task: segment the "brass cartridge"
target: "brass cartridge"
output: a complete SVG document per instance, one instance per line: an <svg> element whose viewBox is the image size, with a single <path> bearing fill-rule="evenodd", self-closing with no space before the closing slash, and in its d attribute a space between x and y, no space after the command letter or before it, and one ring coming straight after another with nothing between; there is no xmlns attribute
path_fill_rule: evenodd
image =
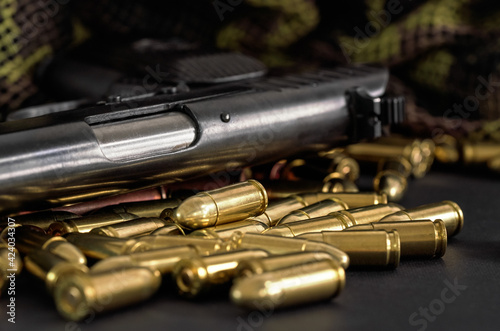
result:
<svg viewBox="0 0 500 331"><path fill-rule="evenodd" d="M408 160L402 157L395 158L383 160L379 163L379 170L373 181L373 186L375 191L381 194L386 194L389 201L398 201L402 199L407 189L407 178L411 175L412 167Z"/></svg>
<svg viewBox="0 0 500 331"><path fill-rule="evenodd" d="M34 251L25 257L24 261L26 270L38 278L45 282L46 287L51 294L55 287L60 280L73 274L84 274L88 272L88 266L67 261L47 251L39 250L41 251Z"/></svg>
<svg viewBox="0 0 500 331"><path fill-rule="evenodd" d="M266 210L268 202L266 191L260 183L254 180L248 180L248 181L231 185L221 188L209 191L201 192L185 200L176 208L174 218L181 226L191 229L203 228L231 222L262 214Z"/></svg>
<svg viewBox="0 0 500 331"><path fill-rule="evenodd" d="M226 239L231 237L233 233L237 232L248 233L261 233L269 228L266 224L256 220L250 219L245 219L247 220L238 221L213 227L202 229L196 230L190 233L189 236L201 236L209 238L219 238Z"/></svg>
<svg viewBox="0 0 500 331"><path fill-rule="evenodd" d="M30 214L20 215L12 217L17 225L31 225L36 226L46 231L52 223L72 219L76 219L82 216L69 212L65 211L57 211L47 210L45 211L35 212ZM7 224L1 223L0 228L4 227Z"/></svg>
<svg viewBox="0 0 500 331"><path fill-rule="evenodd" d="M117 238L104 236L95 234L83 233L70 233L65 236L66 240L80 249L86 256L98 259L103 259L112 256L126 254L135 251L149 250L149 246L145 243L139 243L136 239Z"/></svg>
<svg viewBox="0 0 500 331"><path fill-rule="evenodd" d="M76 232L83 233L88 233L94 228L100 227L117 223L137 218L137 216L132 214L122 213L113 213L105 213L85 216L78 219L61 221L55 222L50 225L47 231L48 234L53 235L63 235L63 234Z"/></svg>
<svg viewBox="0 0 500 331"><path fill-rule="evenodd" d="M263 223L270 227L275 225L282 217L289 213L293 211L304 207L308 205L307 201L306 203L300 196L293 195L286 198L275 200L270 202L268 207L264 213L258 216L252 217L246 220L255 220Z"/></svg>
<svg viewBox="0 0 500 331"><path fill-rule="evenodd" d="M133 267L124 269L113 270L100 273L86 274L74 274L63 278L56 286L54 292L54 299L58 311L65 319L73 321L79 321L90 315L122 307L146 300L150 297L157 291L161 284L161 275L159 271L153 271L147 268L137 267Z"/></svg>
<svg viewBox="0 0 500 331"><path fill-rule="evenodd" d="M14 273L16 276L20 274L23 268L23 263L20 255L18 250L14 247L8 245L8 243L0 240L0 297L4 290L8 287L10 280L10 274Z"/></svg>
<svg viewBox="0 0 500 331"><path fill-rule="evenodd" d="M500 156L496 156L488 160L487 163L488 168L493 171L498 173L499 171L500 173Z"/></svg>
<svg viewBox="0 0 500 331"><path fill-rule="evenodd" d="M299 238L324 242L336 247L348 254L351 266L379 266L398 267L400 259L400 239L399 234L395 231L367 231L326 231L319 233L306 233L299 236Z"/></svg>
<svg viewBox="0 0 500 331"><path fill-rule="evenodd" d="M69 262L80 264L86 264L87 262L85 255L75 246L67 241L64 237L56 236L54 237L46 234L39 228L31 226L21 226L16 228L16 247L24 254L31 254L33 251L42 250L52 253Z"/></svg>
<svg viewBox="0 0 500 331"><path fill-rule="evenodd" d="M484 163L493 158L500 156L500 144L492 142L473 143L467 142L463 142L462 147L462 152L463 160L465 164Z"/></svg>
<svg viewBox="0 0 500 331"><path fill-rule="evenodd" d="M333 212L325 216L279 225L269 229L263 232L264 235L268 235L290 237L294 237L302 234L311 232L334 231L339 231L358 224L365 224L377 221L383 217L394 212L402 209L402 207L393 203L389 203L356 208L344 211Z"/></svg>
<svg viewBox="0 0 500 331"><path fill-rule="evenodd" d="M387 222L406 221L428 219L433 221L439 219L443 221L446 227L448 236L453 236L460 232L463 226L464 218L462 210L455 202L449 201L440 202L423 205L418 207L400 211L386 216L379 221L382 222Z"/></svg>
<svg viewBox="0 0 500 331"><path fill-rule="evenodd" d="M179 206L182 200L175 198L170 199L156 200L122 203L115 205L111 205L100 209L93 212L93 214L98 214L111 212L116 213L127 213L137 215L137 217L153 217L160 218L163 210L169 208L175 208Z"/></svg>
<svg viewBox="0 0 500 331"><path fill-rule="evenodd" d="M219 238L208 238L189 236L153 236L149 235L140 237L134 239L139 245L143 245L149 249L155 249L172 247L186 245L192 245L198 250L199 254L203 256L229 250L228 245L225 241ZM135 250L135 246L131 246L127 252L132 254Z"/></svg>
<svg viewBox="0 0 500 331"><path fill-rule="evenodd" d="M284 166L282 173L282 178L286 178L290 180L294 180L298 178L302 179L317 180L322 180L330 174L333 173L338 173L347 179L352 182L359 178L359 165L354 159L342 153L337 153L335 154L329 154L328 157L311 159L296 159L289 162Z"/></svg>
<svg viewBox="0 0 500 331"><path fill-rule="evenodd" d="M133 253L132 254L110 257L102 260L93 265L90 271L93 273L116 269L121 269L129 267L146 267L153 270L157 270L164 274L171 273L175 265L182 259L192 259L200 256L197 250L194 246L187 245L185 246L181 246L165 248Z"/></svg>
<svg viewBox="0 0 500 331"><path fill-rule="evenodd" d="M337 259L331 255L325 252L299 252L295 253L287 254L244 260L240 262L236 270L236 277L248 277L253 275L295 266L303 264L325 260L330 260L334 263L338 264Z"/></svg>
<svg viewBox="0 0 500 331"><path fill-rule="evenodd" d="M260 249L253 249L251 250L243 250L218 254L206 257L183 259L177 263L172 273L174 281L177 285L180 294L187 297L195 297L204 292L207 292L211 286L226 283L234 277L236 270L240 261L254 258L267 257L269 253Z"/></svg>
<svg viewBox="0 0 500 331"><path fill-rule="evenodd" d="M435 157L439 162L444 163L455 163L459 161L460 157L457 139L450 135L445 134L435 138Z"/></svg>
<svg viewBox="0 0 500 331"><path fill-rule="evenodd" d="M292 212L281 218L277 225L292 223L297 221L311 219L317 217L324 216L332 212L343 210L345 210L349 208L347 204L341 200L334 198L329 198L310 205Z"/></svg>
<svg viewBox="0 0 500 331"><path fill-rule="evenodd" d="M353 182L348 180L337 173L335 173L328 177L323 181L299 180L301 181L288 181L276 180L264 182L263 183L266 189L269 199L273 199L286 198L293 195L298 195L311 192L336 193L345 192L347 191L353 193L358 192L358 188Z"/></svg>
<svg viewBox="0 0 500 331"><path fill-rule="evenodd" d="M318 155L323 158L332 160L329 167L329 172L337 172L342 174L352 181L356 181L359 177L360 171L359 165L356 160L352 158L347 155L340 149L334 149L329 151L320 153Z"/></svg>
<svg viewBox="0 0 500 331"><path fill-rule="evenodd" d="M89 233L103 235L111 237L123 238L132 237L140 235L149 234L154 231L170 223L160 218L152 217L146 218L139 218L127 221L116 223L109 225L92 229Z"/></svg>
<svg viewBox="0 0 500 331"><path fill-rule="evenodd" d="M422 220L418 221L382 222L353 226L345 231L366 230L384 230L388 231L393 230L398 232L400 236L401 253L401 257L440 257L445 254L447 243L447 239L446 228L444 222L440 220L433 221L427 220Z"/></svg>
<svg viewBox="0 0 500 331"><path fill-rule="evenodd" d="M322 192L329 192L334 193L339 192L354 193L359 192L357 185L352 181L347 178L341 173L334 172L327 175L323 180L323 187Z"/></svg>
<svg viewBox="0 0 500 331"><path fill-rule="evenodd" d="M271 254L284 254L298 252L326 252L333 256L340 264L343 268L347 268L349 264L349 258L346 253L330 245L320 242L310 241L305 239L291 238L249 233L235 233L230 239L229 246L231 250L244 249L264 249Z"/></svg>
<svg viewBox="0 0 500 331"><path fill-rule="evenodd" d="M268 272L248 277L244 277L236 279L230 291L230 295L231 301L237 305L250 309L255 309L271 302L273 308L278 308L331 299L339 294L345 286L345 270L333 261L323 260L322 261L314 262Z"/></svg>
<svg viewBox="0 0 500 331"><path fill-rule="evenodd" d="M167 236L174 235L186 235L185 231L180 225L175 222L171 220L166 220L166 225L157 229L150 233L150 235L169 235Z"/></svg>
<svg viewBox="0 0 500 331"><path fill-rule="evenodd" d="M387 196L384 194L380 194L373 192L346 193L323 193L319 192L317 193L308 193L300 194L299 196L308 205L330 198L335 198L340 200L344 202L351 208L355 208L372 205L381 204L387 204L388 202Z"/></svg>

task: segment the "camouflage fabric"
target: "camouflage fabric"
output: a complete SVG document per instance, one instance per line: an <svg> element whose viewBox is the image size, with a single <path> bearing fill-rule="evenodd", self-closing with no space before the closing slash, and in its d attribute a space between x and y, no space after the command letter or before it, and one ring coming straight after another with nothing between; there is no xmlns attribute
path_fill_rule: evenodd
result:
<svg viewBox="0 0 500 331"><path fill-rule="evenodd" d="M393 76L389 87L390 93L403 93L408 99L408 130L423 135L434 135L444 132L459 136L475 129L481 124L477 120L491 120L500 118L500 80L498 66L500 24L500 3L490 0L354 0L347 2L320 0L224 0L169 2L152 1L108 0L71 1L67 0L0 0L0 109L4 112L17 108L36 98L38 89L34 77L35 68L47 57L70 47L89 35L93 38L122 39L142 37L170 38L175 37L205 45L244 52L259 58L272 67L285 67L327 65L342 63L378 63L390 67Z"/></svg>

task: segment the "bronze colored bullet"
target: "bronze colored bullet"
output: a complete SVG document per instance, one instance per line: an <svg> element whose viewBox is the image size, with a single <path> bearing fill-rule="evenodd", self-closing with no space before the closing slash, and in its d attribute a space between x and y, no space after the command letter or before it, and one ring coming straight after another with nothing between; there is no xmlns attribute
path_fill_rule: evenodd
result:
<svg viewBox="0 0 500 331"><path fill-rule="evenodd" d="M13 246L9 246L7 242L0 241L0 297L4 290L8 287L10 280L9 274L14 273L16 276L20 274L23 268L23 263L20 255L18 250Z"/></svg>
<svg viewBox="0 0 500 331"><path fill-rule="evenodd" d="M83 233L70 233L64 236L68 241L80 249L86 256L98 259L103 259L112 256L126 254L135 251L141 251L150 249L146 243L140 243L135 239L117 238L104 236L95 234Z"/></svg>
<svg viewBox="0 0 500 331"><path fill-rule="evenodd" d="M93 265L91 269L91 273L102 272L107 270L120 269L131 267L146 267L153 270L158 270L163 274L171 273L175 265L182 259L192 259L200 256L197 250L194 246L187 245L185 246L181 246L165 248L133 253L132 254L110 257L102 260Z"/></svg>
<svg viewBox="0 0 500 331"><path fill-rule="evenodd" d="M334 231L340 231L356 224L365 224L377 221L383 217L394 212L402 209L402 207L393 203L388 204L382 204L357 208L344 211L333 212L325 216L279 225L269 229L263 232L264 235L268 235L288 237L295 237L302 234L311 232Z"/></svg>
<svg viewBox="0 0 500 331"><path fill-rule="evenodd" d="M172 247L186 245L192 245L197 249L200 255L209 255L228 250L227 243L223 240L219 238L208 238L189 236L153 236L149 235L135 238L135 241L139 244L144 245L150 249L155 249ZM128 252L130 253L134 252L133 246Z"/></svg>
<svg viewBox="0 0 500 331"><path fill-rule="evenodd" d="M398 267L400 258L400 239L399 234L395 231L372 231L366 230L364 231L326 231L319 233L306 233L299 236L299 238L325 242L340 249L348 254L351 266L381 266Z"/></svg>
<svg viewBox="0 0 500 331"><path fill-rule="evenodd" d="M381 219L380 222L387 222L406 221L428 219L433 221L439 219L443 221L446 227L448 236L453 236L460 232L463 226L464 218L462 210L455 202L449 201L440 202L423 205L418 207L399 211L393 214L388 215Z"/></svg>
<svg viewBox="0 0 500 331"><path fill-rule="evenodd" d="M236 269L240 261L250 259L269 256L266 251L259 249L253 249L251 250L243 250L218 254L206 257L183 259L177 263L172 273L174 281L177 285L180 294L187 297L194 297L208 290L211 286L226 283L234 277Z"/></svg>
<svg viewBox="0 0 500 331"><path fill-rule="evenodd" d="M88 272L88 266L77 263L69 262L49 252L41 250L39 251L34 251L27 255L24 260L26 269L35 276L45 282L45 284L49 292L52 293L55 287L60 280L73 274L83 274Z"/></svg>
<svg viewBox="0 0 500 331"><path fill-rule="evenodd" d="M339 294L345 286L345 272L343 268L339 267L337 263L327 260L314 262L268 272L248 277L244 277L236 279L230 291L230 297L232 302L240 306L250 309L256 309L270 303L274 309L284 307L331 299Z"/></svg>
<svg viewBox="0 0 500 331"><path fill-rule="evenodd" d="M53 235L63 235L63 234L76 232L83 233L88 233L94 228L100 227L117 223L137 218L137 216L132 214L122 213L104 213L98 214L85 216L78 219L61 221L55 222L50 225L47 231L48 234Z"/></svg>
<svg viewBox="0 0 500 331"><path fill-rule="evenodd" d="M400 236L401 252L402 257L412 256L415 257L440 257L445 254L447 243L446 227L443 221L437 220L433 222L429 220L421 220L419 221L381 222L361 225L350 227L345 231L362 230L384 230L388 231L393 230L398 232Z"/></svg>
<svg viewBox="0 0 500 331"><path fill-rule="evenodd" d="M334 198L323 200L316 203L292 212L281 218L277 225L291 223L302 220L311 219L317 217L324 216L332 212L343 210L345 210L349 208L347 204L341 200Z"/></svg>
<svg viewBox="0 0 500 331"><path fill-rule="evenodd" d="M57 211L47 210L45 211L35 212L30 214L20 215L14 217L16 225L31 225L36 226L44 230L47 230L51 224L55 222L67 220L80 218L80 215L65 211ZM6 225L6 224L1 223L0 228Z"/></svg>
<svg viewBox="0 0 500 331"><path fill-rule="evenodd" d="M373 192L346 193L323 193L320 192L316 193L306 193L298 195L308 205L330 198L335 198L340 200L344 202L351 208L355 208L372 205L381 204L387 204L388 202L387 196L384 194L380 194Z"/></svg>
<svg viewBox="0 0 500 331"><path fill-rule="evenodd" d="M96 234L103 235L111 237L123 238L132 237L140 235L149 234L154 231L168 224L168 222L162 219L154 217L149 217L147 218L139 218L92 229L90 232L92 234Z"/></svg>
<svg viewBox="0 0 500 331"><path fill-rule="evenodd" d="M171 220L166 220L166 225L157 229L150 233L150 235L169 235L167 236L174 235L186 235L185 231L180 225L175 222Z"/></svg>
<svg viewBox="0 0 500 331"><path fill-rule="evenodd" d="M262 214L266 210L268 202L266 191L260 183L254 180L248 180L248 181L231 185L221 188L209 191L201 192L185 200L176 208L174 219L182 226L191 229L203 228L231 222Z"/></svg>
<svg viewBox="0 0 500 331"><path fill-rule="evenodd" d="M493 158L500 156L500 143L487 142L477 143L464 142L462 145L462 150L463 160L465 164L484 163Z"/></svg>
<svg viewBox="0 0 500 331"><path fill-rule="evenodd" d="M197 230L190 233L189 236L201 236L209 238L219 238L226 239L231 237L233 233L237 232L248 233L261 233L267 229L268 229L268 225L256 220L249 219L221 225L219 226L202 229Z"/></svg>
<svg viewBox="0 0 500 331"><path fill-rule="evenodd" d="M342 174L352 181L358 180L360 171L359 166L356 160L343 153L342 149L334 149L329 151L320 153L318 154L320 157L332 160L329 168L330 172L337 172Z"/></svg>
<svg viewBox="0 0 500 331"><path fill-rule="evenodd" d="M381 194L386 194L389 201L398 201L402 199L407 190L407 186L408 186L406 177L399 173L393 170L384 170L377 173L373 181L373 186L375 191Z"/></svg>
<svg viewBox="0 0 500 331"><path fill-rule="evenodd" d="M139 217L153 217L160 218L163 210L169 208L175 208L179 206L182 200L173 198L175 199L154 200L148 201L143 201L123 203L118 204L105 207L93 212L93 214L99 213L105 213L109 212L118 213L127 213L136 215Z"/></svg>
<svg viewBox="0 0 500 331"><path fill-rule="evenodd" d="M349 258L347 254L340 250L332 246L325 243L296 238L291 238L249 233L235 233L230 239L229 246L231 250L244 249L264 249L271 254L283 254L306 251L311 252L325 252L335 257L343 268L347 268L349 264Z"/></svg>
<svg viewBox="0 0 500 331"><path fill-rule="evenodd" d="M436 145L435 148L435 157L439 162L444 163L455 163L459 161L460 157L457 140L452 136L444 134L434 139Z"/></svg>
<svg viewBox="0 0 500 331"><path fill-rule="evenodd" d="M354 193L359 192L357 185L352 181L347 178L341 173L334 172L326 176L323 180L323 185L322 192L341 193L339 192Z"/></svg>
<svg viewBox="0 0 500 331"><path fill-rule="evenodd" d="M80 264L86 264L87 262L86 257L77 247L70 243L65 238L58 236L54 237L46 234L39 228L31 226L21 226L16 228L16 247L24 254L31 254L33 251L42 250L52 253L69 262Z"/></svg>
<svg viewBox="0 0 500 331"><path fill-rule="evenodd" d="M246 220L255 220L263 223L270 227L276 225L279 220L284 216L292 211L300 209L308 205L308 203L306 202L299 196L292 195L287 198L276 200L270 202L268 207L264 213L258 216L252 217Z"/></svg>
<svg viewBox="0 0 500 331"><path fill-rule="evenodd" d="M122 307L146 300L154 294L158 289L161 283L161 275L159 271L153 271L149 269L140 267L134 267L125 269L106 271L106 272L91 274L76 274L65 277L56 285L54 292L54 298L58 311L65 319L73 321L79 321L90 315Z"/></svg>
<svg viewBox="0 0 500 331"><path fill-rule="evenodd" d="M265 272L273 271L286 268L313 262L317 262L323 260L329 260L333 263L339 264L338 263L337 259L331 255L325 252L300 252L296 253L286 254L246 260L240 262L236 270L236 277L249 277L256 274L261 274Z"/></svg>

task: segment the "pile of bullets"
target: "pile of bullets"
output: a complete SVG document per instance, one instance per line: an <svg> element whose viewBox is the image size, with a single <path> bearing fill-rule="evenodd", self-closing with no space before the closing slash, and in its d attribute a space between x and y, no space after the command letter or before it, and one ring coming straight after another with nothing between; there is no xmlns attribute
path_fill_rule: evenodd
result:
<svg viewBox="0 0 500 331"><path fill-rule="evenodd" d="M15 232L16 243L15 262L9 257L9 245L0 246L0 287L5 287L9 279L2 272L8 269L25 269L44 282L60 314L68 320L79 321L91 315L146 300L157 292L162 282L175 287L180 295L189 298L196 298L212 291L229 289L229 297L236 305L255 310L265 302L276 308L330 299L338 295L345 286L347 268L396 268L402 258L439 258L445 254L448 237L456 235L463 226L463 214L457 203L445 201L407 209L387 199L398 200L402 195L401 181L383 178L407 178L410 174L420 176L428 170L433 155L427 141L408 142L398 139L398 143L391 144L384 142L379 149L360 144L322 154L331 171L325 180L310 179L307 183L293 179L301 178L301 173L311 173L308 161L297 161L291 166L287 161L272 165L269 185L250 179L212 190L203 191L183 199L174 198L116 204L95 210L82 216L68 211L44 211L12 217L17 227L6 227L2 234L4 240L9 231ZM378 192L358 192L354 181L359 173L358 163L352 159L361 159L359 150L368 150L384 157L365 157L366 162L377 162ZM258 178L262 169L257 167L251 171ZM419 155L407 165L404 160ZM316 170L316 175L321 176L326 171ZM398 182L395 190L388 184ZM382 152L386 147L392 152Z"/></svg>

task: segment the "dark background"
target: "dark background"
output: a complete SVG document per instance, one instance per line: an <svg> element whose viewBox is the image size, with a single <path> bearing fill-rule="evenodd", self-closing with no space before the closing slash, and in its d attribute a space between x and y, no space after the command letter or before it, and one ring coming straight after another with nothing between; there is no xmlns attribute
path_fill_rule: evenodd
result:
<svg viewBox="0 0 500 331"><path fill-rule="evenodd" d="M1 298L0 330L22 329L53 330L126 330L131 329L154 330L225 330L245 331L256 330L353 330L361 329L392 330L497 330L500 323L500 224L498 217L500 210L500 178L475 170L459 171L444 168L432 171L424 178L412 181L408 192L401 204L408 208L437 201L450 200L457 202L463 209L465 221L463 231L449 241L447 251L443 258L431 260L404 260L396 270L347 271L345 288L339 296L331 301L276 311L245 311L231 304L225 292L204 300L192 301L176 297L173 287L166 282L155 296L145 303L97 316L90 320L78 324L64 321L58 314L51 298L45 291L42 284L25 273L17 278L16 297L16 325L7 322L6 308L7 296ZM441 294L448 282L458 284L460 289L452 303L441 302ZM420 308L429 309L430 321L420 312ZM444 293L450 302L454 295L451 290Z"/></svg>

